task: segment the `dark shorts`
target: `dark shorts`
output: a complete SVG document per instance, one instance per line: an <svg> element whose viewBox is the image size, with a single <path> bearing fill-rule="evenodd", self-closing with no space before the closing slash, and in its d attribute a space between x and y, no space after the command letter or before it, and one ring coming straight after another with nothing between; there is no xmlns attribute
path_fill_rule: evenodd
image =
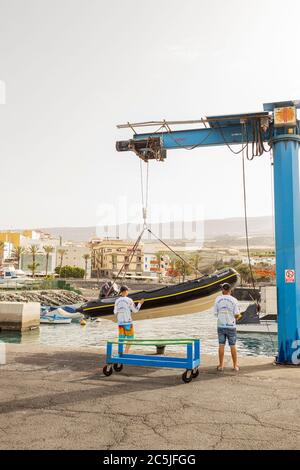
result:
<svg viewBox="0 0 300 470"><path fill-rule="evenodd" d="M219 345L224 345L226 344L226 340L228 340L229 347L230 346L234 346L236 345L237 337L236 328L218 328L218 335Z"/></svg>

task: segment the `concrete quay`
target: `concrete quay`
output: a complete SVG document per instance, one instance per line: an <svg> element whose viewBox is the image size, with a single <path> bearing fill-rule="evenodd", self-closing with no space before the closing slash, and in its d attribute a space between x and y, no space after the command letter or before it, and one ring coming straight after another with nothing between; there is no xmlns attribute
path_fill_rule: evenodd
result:
<svg viewBox="0 0 300 470"><path fill-rule="evenodd" d="M238 374L231 371L229 361L224 373L217 373L215 366L215 357L203 355L200 376L189 384L182 383L180 371L130 367L124 368L123 372L104 378L101 368L105 362L104 351L93 349L59 349L50 347L8 344L6 348L7 364L0 366L0 449L171 449L300 449L300 391L299 368L274 366L271 358L259 357L248 357L240 359L241 370Z"/></svg>
<svg viewBox="0 0 300 470"><path fill-rule="evenodd" d="M40 302L0 302L0 331L25 331L37 328L39 328L40 322Z"/></svg>

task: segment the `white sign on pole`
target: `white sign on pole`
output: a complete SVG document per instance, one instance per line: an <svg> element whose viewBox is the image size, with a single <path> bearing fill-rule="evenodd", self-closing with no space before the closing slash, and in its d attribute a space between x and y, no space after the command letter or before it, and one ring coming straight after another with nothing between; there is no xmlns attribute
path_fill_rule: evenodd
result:
<svg viewBox="0 0 300 470"><path fill-rule="evenodd" d="M295 283L295 270L291 269L286 269L285 272L285 282L288 283Z"/></svg>

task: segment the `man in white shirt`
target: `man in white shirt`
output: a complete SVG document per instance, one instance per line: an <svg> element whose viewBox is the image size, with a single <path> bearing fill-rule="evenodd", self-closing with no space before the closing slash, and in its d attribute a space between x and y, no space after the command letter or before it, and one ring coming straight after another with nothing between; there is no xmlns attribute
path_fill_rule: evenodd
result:
<svg viewBox="0 0 300 470"><path fill-rule="evenodd" d="M119 334L119 340L122 341L126 340L128 341L134 339L134 328L131 313L137 313L140 309L145 300L143 299L140 300L136 307L132 299L128 297L129 290L127 286L123 285L120 289L120 297L116 301L114 307L114 313L117 317ZM129 352L130 344L127 343L125 347L125 354Z"/></svg>
<svg viewBox="0 0 300 470"><path fill-rule="evenodd" d="M226 340L228 341L230 347L233 364L233 368L235 371L239 371L237 357L236 338L237 340L236 327L236 319L240 319L240 312L238 302L231 294L231 285L225 282L222 286L222 295L218 296L215 302L214 312L218 319L218 328L219 350L219 364L217 368L218 371L224 371L224 356Z"/></svg>

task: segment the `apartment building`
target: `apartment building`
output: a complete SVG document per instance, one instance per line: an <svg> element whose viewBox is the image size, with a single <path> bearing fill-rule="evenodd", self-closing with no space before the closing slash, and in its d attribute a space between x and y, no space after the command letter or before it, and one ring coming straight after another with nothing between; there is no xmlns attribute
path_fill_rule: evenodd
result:
<svg viewBox="0 0 300 470"><path fill-rule="evenodd" d="M140 244L133 256L132 253L132 248L134 243L132 241L115 239L104 239L96 238L90 241L90 246L92 255L91 264L91 273L92 277L111 277L117 274L123 265L127 273L134 275L142 275L144 266L144 251L143 244Z"/></svg>
<svg viewBox="0 0 300 470"><path fill-rule="evenodd" d="M165 275L168 270L170 267L170 258L168 255L149 253L145 253L144 256L144 272L151 273L155 273Z"/></svg>
<svg viewBox="0 0 300 470"><path fill-rule="evenodd" d="M90 278L91 268L91 256L85 261L85 255L90 255L90 247L85 243L79 243L67 242L57 247L56 254L56 266L60 266L61 260L62 258L62 266L67 266L78 267L84 269L87 267L87 277Z"/></svg>

